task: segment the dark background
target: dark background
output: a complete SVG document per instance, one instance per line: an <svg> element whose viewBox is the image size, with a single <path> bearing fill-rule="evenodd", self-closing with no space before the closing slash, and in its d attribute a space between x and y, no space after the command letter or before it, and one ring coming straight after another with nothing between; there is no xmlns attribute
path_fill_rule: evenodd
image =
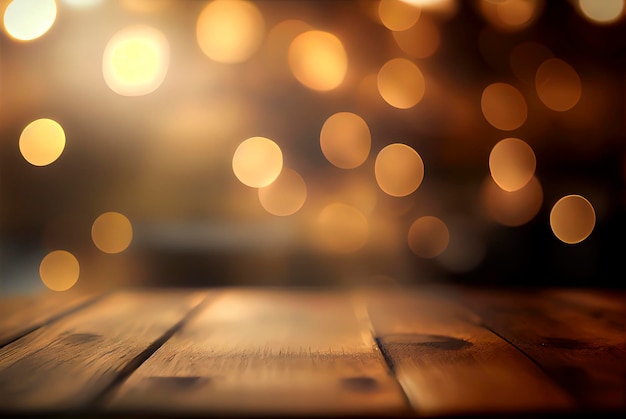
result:
<svg viewBox="0 0 626 419"><path fill-rule="evenodd" d="M348 52L350 67L346 80L336 91L321 93L308 90L272 61L267 38L252 59L237 65L216 64L202 54L195 42L195 21L205 1L164 2L163 8L149 13L128 12L117 2L104 2L96 11L61 8L53 28L39 40L19 44L0 34L0 293L40 287L37 271L42 255L57 248L72 251L81 262L81 286L113 287L138 284L188 286L255 285L308 286L456 282L470 285L624 287L626 175L625 80L626 19L610 25L593 24L580 15L571 1L538 1L541 11L531 25L522 30L506 31L492 27L480 12L478 2L460 1L451 16L436 16L442 44L433 56L415 61L438 92L408 110L398 110L379 102L365 103L358 83L389 59L405 56L387 29L367 15L374 1L255 1L264 16L267 31L284 19L298 19L339 36ZM376 152L390 142L406 142L419 151L426 165L425 179L419 190L407 198L393 199L378 191L373 217L383 219L402 232L419 215L434 214L445 220L461 220L466 250L482 255L472 268L452 271L437 259L424 259L411 254L400 232L393 247L379 241L374 233L365 247L354 254L338 255L312 249L303 238L320 202L314 191L335 190L353 175L373 180L373 163ZM503 137L521 137L534 148L544 198L541 210L529 223L515 227L500 226L486 216L479 197L491 147ZM124 98L109 90L101 76L102 50L110 36L122 27L138 22L157 26L170 39L171 63L164 84L151 95ZM238 142L259 134L280 142L287 159L306 179L310 196L301 211L287 218L273 217L260 208L254 191L236 181L229 164ZM584 87L581 102L569 112L552 112L540 103L533 85L515 78L508 60L514 46L530 41L541 43L578 71ZM319 149L319 130L327 117L338 111L356 112L368 122L372 135L372 151L366 164L350 173L329 165ZM529 106L528 121L516 131L502 132L489 125L480 112L481 90L494 81L514 84L524 95ZM59 160L46 167L32 167L19 154L18 139L25 124L40 117L50 117L62 124L67 136L66 148ZM549 210L562 195L583 194L594 206L597 218L594 232L582 242L571 246L556 239L549 226ZM89 236L92 221L104 211L122 211L133 223L134 239L130 248L120 255L104 255L94 247ZM456 113L455 103L467 105L466 114ZM173 132L165 132L159 122L168 121Z"/></svg>

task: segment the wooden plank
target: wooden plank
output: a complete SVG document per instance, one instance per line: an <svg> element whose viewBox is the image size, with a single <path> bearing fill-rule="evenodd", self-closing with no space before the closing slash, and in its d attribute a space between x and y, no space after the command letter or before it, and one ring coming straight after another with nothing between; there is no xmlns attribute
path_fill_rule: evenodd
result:
<svg viewBox="0 0 626 419"><path fill-rule="evenodd" d="M476 290L465 290L463 297L467 304L481 314L484 324L517 346L541 365L546 372L575 398L582 409L603 411L626 410L626 317L617 300L606 300L605 296L590 290L586 296L566 290L561 291L553 289L528 291Z"/></svg>
<svg viewBox="0 0 626 419"><path fill-rule="evenodd" d="M226 291L167 342L125 382L109 404L111 410L154 412L275 415L348 414L393 414L406 411L408 407L400 387L392 376L367 327L360 324L351 306L348 294L316 291L246 289Z"/></svg>
<svg viewBox="0 0 626 419"><path fill-rule="evenodd" d="M0 299L0 347L36 329L44 324L57 318L67 312L77 309L94 300L96 294L79 293L71 291L63 292L47 291L32 295L17 295Z"/></svg>
<svg viewBox="0 0 626 419"><path fill-rule="evenodd" d="M381 289L360 294L366 306L376 335L410 401L417 413L424 416L565 411L573 406L571 398L548 378L541 369L515 348L490 331L480 326L480 318L450 299L448 294L421 289L382 292Z"/></svg>
<svg viewBox="0 0 626 419"><path fill-rule="evenodd" d="M167 291L120 292L113 294L80 311L41 328L11 343L0 350L0 411L27 411L58 410L67 411L85 407L117 379L129 365L138 361L153 344L176 325L191 309L199 304L205 296L205 292Z"/></svg>

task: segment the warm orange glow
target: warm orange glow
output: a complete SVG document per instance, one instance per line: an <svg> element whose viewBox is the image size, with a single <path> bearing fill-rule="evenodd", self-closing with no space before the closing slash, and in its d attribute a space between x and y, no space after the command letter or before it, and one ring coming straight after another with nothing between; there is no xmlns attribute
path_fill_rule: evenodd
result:
<svg viewBox="0 0 626 419"><path fill-rule="evenodd" d="M265 30L265 21L257 6L252 2L241 0L215 0L209 2L200 13L196 25L196 37L198 44L205 55L217 62L230 64L243 62L250 58L258 49L263 39Z"/></svg>
<svg viewBox="0 0 626 419"><path fill-rule="evenodd" d="M367 241L369 233L369 225L367 219L360 211L353 207L342 203L334 203L328 205L321 211L316 220L313 233L315 237L316 243L322 250L337 253L349 253L357 251L364 246Z"/></svg>
<svg viewBox="0 0 626 419"><path fill-rule="evenodd" d="M429 57L435 53L440 44L440 33L439 29L432 19L427 16L422 16L413 26L406 30L402 31L394 31L393 36L399 47L409 56L420 59Z"/></svg>
<svg viewBox="0 0 626 419"><path fill-rule="evenodd" d="M585 198L579 195L567 195L558 200L554 205L550 213L550 225L553 232L558 239L568 244L575 244L583 241L591 234L595 226L596 217L594 209L590 202Z"/></svg>
<svg viewBox="0 0 626 419"><path fill-rule="evenodd" d="M487 21L493 26L500 30L507 31L518 31L527 27L538 17L543 7L543 0L501 0L497 1L485 0L480 0L478 4L480 12Z"/></svg>
<svg viewBox="0 0 626 419"><path fill-rule="evenodd" d="M40 277L45 286L54 291L64 291L69 289L75 285L79 278L79 264L76 258L70 253L64 250L58 250L48 253L42 260L39 269Z"/></svg>
<svg viewBox="0 0 626 419"><path fill-rule="evenodd" d="M481 99L481 108L484 116L491 125L498 129L506 131L514 130L523 125L527 118L527 104L522 94L514 86L504 83L493 83L484 89Z"/></svg>
<svg viewBox="0 0 626 419"><path fill-rule="evenodd" d="M393 31L403 31L408 29L416 23L420 16L420 8L416 6L400 0L380 0L378 10L380 20L384 26Z"/></svg>
<svg viewBox="0 0 626 419"><path fill-rule="evenodd" d="M126 250L132 241L133 233L131 222L122 214L115 212L108 212L100 215L93 223L91 231L92 240L98 249L106 253L113 254L119 253Z"/></svg>
<svg viewBox="0 0 626 419"><path fill-rule="evenodd" d="M13 39L21 41L29 41L37 39L46 33L52 26L56 20L57 12L57 8L55 0L14 0L9 3L4 11L3 21L5 30Z"/></svg>
<svg viewBox="0 0 626 419"><path fill-rule="evenodd" d="M242 183L250 187L259 188L267 186L274 182L281 172L283 168L283 156L280 147L273 141L264 137L252 137L240 143L235 152L232 161L232 167L235 175Z"/></svg>
<svg viewBox="0 0 626 419"><path fill-rule="evenodd" d="M104 51L102 69L105 81L111 90L123 96L137 96L151 93L161 85L166 76L169 65L169 43L161 32L148 26L139 25L129 27L118 32L108 42Z"/></svg>
<svg viewBox="0 0 626 419"><path fill-rule="evenodd" d="M303 21L295 19L288 19L280 22L270 29L268 33L266 42L267 54L266 65L277 73L283 76L291 75L288 60L288 52L289 46L294 39L302 33L312 30L311 26L307 23Z"/></svg>
<svg viewBox="0 0 626 419"><path fill-rule="evenodd" d="M380 188L389 195L398 197L408 195L414 192L420 185L424 177L424 165L421 156L412 148L405 144L395 143L385 147L378 153L375 163L375 178Z"/></svg>
<svg viewBox="0 0 626 419"><path fill-rule="evenodd" d="M290 45L288 53L289 63L293 74L299 82L311 89L321 91L327 91L337 88L343 81L346 75L348 66L348 59L343 45L339 39L331 33L320 31L307 31L297 36Z"/></svg>
<svg viewBox="0 0 626 419"><path fill-rule="evenodd" d="M284 167L277 179L269 185L258 189L258 195L260 203L267 212L273 215L280 216L288 216L293 214L300 210L306 201L307 193L307 188L305 182L299 173L289 168Z"/></svg>
<svg viewBox="0 0 626 419"><path fill-rule="evenodd" d="M415 220L411 225L408 232L408 245L412 252L418 256L425 258L433 258L438 256L445 251L448 246L450 238L449 231L445 223L437 217L431 216L424 216Z"/></svg>
<svg viewBox="0 0 626 419"><path fill-rule="evenodd" d="M320 135L320 145L324 155L330 163L340 168L347 169L355 168L363 164L369 155L371 144L371 136L369 128L366 122L359 116L353 113L347 112L339 112L329 117L325 122L322 127Z"/></svg>
<svg viewBox="0 0 626 419"><path fill-rule="evenodd" d="M566 111L572 108L579 102L582 92L582 84L580 78L575 70L568 64L564 61L556 58L552 58L542 63L537 70L535 84L538 96L543 103L549 108L556 111Z"/></svg>
<svg viewBox="0 0 626 419"><path fill-rule="evenodd" d="M534 84L536 72L539 66L545 61L553 57L553 53L545 45L535 42L524 42L514 47L509 56L509 63L513 72L518 79L529 84Z"/></svg>
<svg viewBox="0 0 626 419"><path fill-rule="evenodd" d="M412 107L421 101L424 95L426 85L424 77L418 66L408 59L400 58L396 58L391 60L384 64L378 73L377 80L378 89L380 94L387 103L394 107L401 109L407 109Z"/></svg>
<svg viewBox="0 0 626 419"><path fill-rule="evenodd" d="M58 159L62 153L65 147L66 139L63 128L55 121L51 119L44 118L33 121L25 127L19 139L19 148L22 155L30 164L37 166L45 166L50 164Z"/></svg>
<svg viewBox="0 0 626 419"><path fill-rule="evenodd" d="M516 226L520 226L529 222L535 217L541 208L543 201L543 191L541 186L536 177L532 177L530 181L522 188L512 192L505 191L493 182L492 178L488 177L483 185L481 198L482 203L488 214L492 219L501 224L512 227Z"/></svg>
<svg viewBox="0 0 626 419"><path fill-rule="evenodd" d="M489 165L492 178L499 187L506 191L511 192L520 189L528 183L535 173L536 163L536 157L531 147L525 142L516 138L507 138L498 142L491 151L489 158Z"/></svg>
<svg viewBox="0 0 626 419"><path fill-rule="evenodd" d="M578 4L581 14L590 21L594 23L603 25L615 23L623 16L625 8L625 0L578 0Z"/></svg>

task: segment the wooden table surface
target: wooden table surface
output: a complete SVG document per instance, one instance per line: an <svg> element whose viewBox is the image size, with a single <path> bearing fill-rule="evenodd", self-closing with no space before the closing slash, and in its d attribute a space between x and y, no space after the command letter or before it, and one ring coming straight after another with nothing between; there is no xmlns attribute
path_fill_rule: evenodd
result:
<svg viewBox="0 0 626 419"><path fill-rule="evenodd" d="M0 302L0 414L21 416L82 417L114 416L135 417L300 416L442 417L568 415L572 413L621 416L626 410L626 292L617 290L561 289L482 289L451 286L436 286L354 289L238 288L198 289L132 289L89 295L68 292L4 298Z"/></svg>

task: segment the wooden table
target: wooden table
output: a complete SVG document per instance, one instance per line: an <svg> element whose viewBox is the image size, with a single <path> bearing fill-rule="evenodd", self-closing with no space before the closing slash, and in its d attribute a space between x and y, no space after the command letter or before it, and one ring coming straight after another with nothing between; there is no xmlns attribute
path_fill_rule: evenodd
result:
<svg viewBox="0 0 626 419"><path fill-rule="evenodd" d="M581 414L618 416L626 412L626 292L618 290L545 289L483 289L451 286L439 286L351 289L239 288L199 289L130 289L90 295L69 292L5 298L0 303L0 413L19 416L84 417L112 416L139 417L293 416L448 417Z"/></svg>

